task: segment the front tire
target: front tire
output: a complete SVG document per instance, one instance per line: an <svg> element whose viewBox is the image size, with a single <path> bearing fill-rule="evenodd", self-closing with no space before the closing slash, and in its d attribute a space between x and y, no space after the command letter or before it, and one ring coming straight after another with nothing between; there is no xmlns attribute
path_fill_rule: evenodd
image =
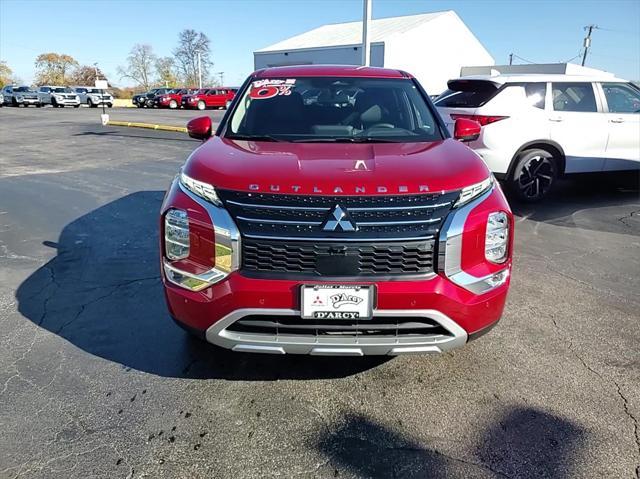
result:
<svg viewBox="0 0 640 479"><path fill-rule="evenodd" d="M204 110L206 109L206 105L204 101L200 100L197 105L198 110Z"/></svg>
<svg viewBox="0 0 640 479"><path fill-rule="evenodd" d="M509 188L516 197L521 201L529 203L538 202L547 196L555 184L559 174L558 162L551 152L541 149L533 149L531 150L526 150L519 155L508 181Z"/></svg>

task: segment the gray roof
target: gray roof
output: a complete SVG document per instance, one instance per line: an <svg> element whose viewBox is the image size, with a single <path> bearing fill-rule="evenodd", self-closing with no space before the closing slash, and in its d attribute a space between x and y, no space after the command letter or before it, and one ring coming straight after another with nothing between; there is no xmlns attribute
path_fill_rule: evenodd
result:
<svg viewBox="0 0 640 479"><path fill-rule="evenodd" d="M256 52L266 52L335 46L360 44L362 40L362 21L325 25L258 50ZM414 15L376 19L371 21L371 30L369 38L371 42L380 42L392 35L405 32L419 26L451 11L438 12Z"/></svg>

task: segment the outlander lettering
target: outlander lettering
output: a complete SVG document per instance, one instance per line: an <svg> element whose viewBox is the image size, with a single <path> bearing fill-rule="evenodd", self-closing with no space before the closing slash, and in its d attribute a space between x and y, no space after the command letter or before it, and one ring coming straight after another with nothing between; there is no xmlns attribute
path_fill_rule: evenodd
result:
<svg viewBox="0 0 640 479"><path fill-rule="evenodd" d="M457 120L453 140L424 91L411 75L400 71L366 67L312 65L270 68L253 73L236 95L225 118L215 131L208 116L189 121L188 134L205 142L190 155L166 195L161 211L161 264L165 296L172 317L187 330L216 345L241 352L347 355L437 353L459 347L493 327L502 314L510 282L514 219L502 191L481 159L463 143L478 136L481 126L467 119Z"/></svg>

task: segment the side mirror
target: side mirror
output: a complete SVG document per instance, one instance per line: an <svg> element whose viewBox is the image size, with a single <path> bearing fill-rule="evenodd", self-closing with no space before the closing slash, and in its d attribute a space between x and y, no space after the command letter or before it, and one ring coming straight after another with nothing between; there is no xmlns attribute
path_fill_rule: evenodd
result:
<svg viewBox="0 0 640 479"><path fill-rule="evenodd" d="M480 135L481 131L481 125L476 121L465 118L459 118L455 121L454 132L454 139L464 142L473 141L477 139Z"/></svg>
<svg viewBox="0 0 640 479"><path fill-rule="evenodd" d="M201 116L203 117L198 117L191 120L187 123L187 130L190 137L201 140L205 141L212 136L212 122L210 117L206 116Z"/></svg>

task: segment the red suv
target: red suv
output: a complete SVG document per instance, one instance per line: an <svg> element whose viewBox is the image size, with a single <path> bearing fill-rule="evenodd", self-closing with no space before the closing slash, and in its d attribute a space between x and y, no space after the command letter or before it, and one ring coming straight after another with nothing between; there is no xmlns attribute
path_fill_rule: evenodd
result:
<svg viewBox="0 0 640 479"><path fill-rule="evenodd" d="M181 103L184 108L196 109L203 110L207 108L227 108L230 104L237 92L237 88L218 87L216 88L201 89L194 94L183 98Z"/></svg>
<svg viewBox="0 0 640 479"><path fill-rule="evenodd" d="M509 287L513 238L513 217L504 195L483 161L463 143L478 137L481 126L468 119L457 120L453 139L420 84L410 74L395 70L346 66L299 66L264 69L251 74L215 132L209 117L199 117L188 123L189 134L205 142L191 154L167 193L161 211L161 269L169 311L178 324L214 344L237 351L280 354L343 355L434 353L458 347L489 330L500 319Z"/></svg>
<svg viewBox="0 0 640 479"><path fill-rule="evenodd" d="M184 95L189 95L195 93L198 89L178 88L169 90L169 91L163 94L156 96L153 100L153 104L159 108L166 108L175 109L181 106L182 99Z"/></svg>

